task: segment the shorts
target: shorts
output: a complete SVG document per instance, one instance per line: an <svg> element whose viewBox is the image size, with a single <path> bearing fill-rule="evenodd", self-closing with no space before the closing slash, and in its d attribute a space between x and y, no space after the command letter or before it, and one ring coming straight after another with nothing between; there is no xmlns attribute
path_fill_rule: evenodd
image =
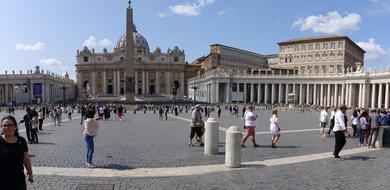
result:
<svg viewBox="0 0 390 190"><path fill-rule="evenodd" d="M202 137L203 135L203 128L201 127L191 127L190 139L191 137L192 139L195 135L195 133L198 137Z"/></svg>
<svg viewBox="0 0 390 190"><path fill-rule="evenodd" d="M320 127L322 128L326 128L327 123L325 122L320 122Z"/></svg>

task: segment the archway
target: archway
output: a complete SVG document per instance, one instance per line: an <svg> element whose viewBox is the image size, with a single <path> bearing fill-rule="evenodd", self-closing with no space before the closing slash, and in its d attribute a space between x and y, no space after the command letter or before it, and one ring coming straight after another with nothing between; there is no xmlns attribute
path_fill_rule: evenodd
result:
<svg viewBox="0 0 390 190"><path fill-rule="evenodd" d="M149 92L151 95L155 94L155 85L150 85L149 88Z"/></svg>

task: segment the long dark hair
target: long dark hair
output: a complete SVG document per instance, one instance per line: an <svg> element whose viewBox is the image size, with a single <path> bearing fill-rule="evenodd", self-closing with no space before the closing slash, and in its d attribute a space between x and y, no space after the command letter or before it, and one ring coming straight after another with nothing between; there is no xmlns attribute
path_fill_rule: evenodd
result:
<svg viewBox="0 0 390 190"><path fill-rule="evenodd" d="M1 121L1 124L0 125L2 126L4 120L11 120L16 128L14 135L14 136L19 137L18 129L18 125L16 120L13 116L9 115L4 117L3 117Z"/></svg>

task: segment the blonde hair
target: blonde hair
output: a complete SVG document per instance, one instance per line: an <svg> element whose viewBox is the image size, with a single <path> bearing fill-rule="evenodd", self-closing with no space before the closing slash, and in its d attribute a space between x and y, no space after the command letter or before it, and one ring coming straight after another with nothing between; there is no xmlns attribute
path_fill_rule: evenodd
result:
<svg viewBox="0 0 390 190"><path fill-rule="evenodd" d="M278 111L277 109L273 109L272 111L272 115L277 115Z"/></svg>

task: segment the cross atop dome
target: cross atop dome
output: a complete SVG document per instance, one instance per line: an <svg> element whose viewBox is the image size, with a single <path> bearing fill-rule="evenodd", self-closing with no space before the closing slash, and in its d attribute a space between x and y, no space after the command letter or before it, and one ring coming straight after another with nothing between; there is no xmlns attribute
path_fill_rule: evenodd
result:
<svg viewBox="0 0 390 190"><path fill-rule="evenodd" d="M128 1L129 7L131 7L131 0Z"/></svg>

